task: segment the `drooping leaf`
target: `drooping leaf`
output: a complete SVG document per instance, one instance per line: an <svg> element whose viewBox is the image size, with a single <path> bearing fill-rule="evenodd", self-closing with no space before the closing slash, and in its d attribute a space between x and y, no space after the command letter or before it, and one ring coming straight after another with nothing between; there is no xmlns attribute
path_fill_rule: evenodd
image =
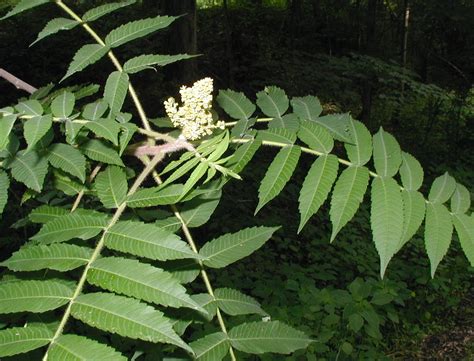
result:
<svg viewBox="0 0 474 361"><path fill-rule="evenodd" d="M40 102L36 100L31 99L29 100L23 101L16 105L15 107L19 113L23 115L34 116L41 116L43 113L43 108Z"/></svg>
<svg viewBox="0 0 474 361"><path fill-rule="evenodd" d="M28 150L32 149L43 136L48 132L52 125L52 118L50 114L42 116L36 116L28 120L24 124L24 136L26 141L28 145Z"/></svg>
<svg viewBox="0 0 474 361"><path fill-rule="evenodd" d="M124 71L129 74L136 73L146 69L154 69L154 66L164 66L176 62L183 60L189 59L195 57L194 55L183 54L169 55L158 55L153 54L149 55L141 55L133 58L127 61L124 65Z"/></svg>
<svg viewBox="0 0 474 361"><path fill-rule="evenodd" d="M330 216L332 227L331 242L333 241L341 229L352 219L364 197L368 185L369 177L368 169L364 167L350 167L342 172L335 184L331 201Z"/></svg>
<svg viewBox="0 0 474 361"><path fill-rule="evenodd" d="M51 145L48 149L48 160L50 164L54 167L62 170L78 178L83 183L85 182L86 160L79 150L67 144L57 143Z"/></svg>
<svg viewBox="0 0 474 361"><path fill-rule="evenodd" d="M104 114L108 108L108 104L105 100L101 99L101 100L86 105L83 110L82 115L85 119L95 121L101 118Z"/></svg>
<svg viewBox="0 0 474 361"><path fill-rule="evenodd" d="M233 289L227 288L219 288L214 291L215 301L218 307L224 312L230 315L258 314L264 316L268 315L261 307L257 301L251 297L244 294L239 291Z"/></svg>
<svg viewBox="0 0 474 361"><path fill-rule="evenodd" d="M71 213L57 218L43 225L39 232L30 239L34 240L39 243L46 244L67 241L74 238L79 238L85 240L92 238L99 234L107 225L107 218L90 215L83 215L75 213Z"/></svg>
<svg viewBox="0 0 474 361"><path fill-rule="evenodd" d="M472 268L474 265L474 219L472 216L470 217L464 214L454 214L453 217L453 222L462 248L466 256L470 263Z"/></svg>
<svg viewBox="0 0 474 361"><path fill-rule="evenodd" d="M393 177L398 171L402 160L400 147L396 139L391 134L384 131L382 127L373 137L373 155L376 172L382 177Z"/></svg>
<svg viewBox="0 0 474 361"><path fill-rule="evenodd" d="M158 186L160 187L145 188L139 190L127 198L127 206L131 208L149 207L161 205L167 205L176 203L180 199L183 192L183 184L172 184L165 187Z"/></svg>
<svg viewBox="0 0 474 361"><path fill-rule="evenodd" d="M454 178L450 176L448 172L444 172L446 173L438 177L434 180L430 190L428 198L430 202L435 203L445 203L453 194L456 188L456 182Z"/></svg>
<svg viewBox="0 0 474 361"><path fill-rule="evenodd" d="M112 114L116 114L120 112L127 94L129 83L129 78L127 73L119 71L115 71L109 75L105 87L104 94L104 98L108 103Z"/></svg>
<svg viewBox="0 0 474 361"><path fill-rule="evenodd" d="M85 337L71 334L66 334L58 337L51 346L48 353L48 359L51 360L73 361L86 360L103 360L126 361L128 359L111 347Z"/></svg>
<svg viewBox="0 0 474 361"><path fill-rule="evenodd" d="M423 221L425 216L425 200L422 194L417 191L411 190L402 190L403 212L403 230L399 245L398 250L402 248L404 244L408 242L412 238L419 228Z"/></svg>
<svg viewBox="0 0 474 361"><path fill-rule="evenodd" d="M362 123L356 120L352 119L349 123L350 132L352 136L353 143L345 143L344 145L349 159L354 165L361 166L365 165L371 159L372 155L372 137L366 126Z"/></svg>
<svg viewBox="0 0 474 361"><path fill-rule="evenodd" d="M95 139L91 139L84 143L81 148L84 154L91 159L96 161L114 165L123 166L124 165L120 157L114 149L114 148L106 144L99 140Z"/></svg>
<svg viewBox="0 0 474 361"><path fill-rule="evenodd" d="M182 348L192 353L193 352L188 345L185 344L173 330L171 323L161 312L156 310L150 306L137 300L126 297L105 293L91 293L81 295L76 299L72 306L71 313L72 316L91 326L126 337L157 343L170 343Z"/></svg>
<svg viewBox="0 0 474 361"><path fill-rule="evenodd" d="M177 17L161 16L156 17L138 20L126 23L111 31L105 38L105 43L112 48L120 46L126 43L150 34L158 30L168 27Z"/></svg>
<svg viewBox="0 0 474 361"><path fill-rule="evenodd" d="M189 246L176 235L151 224L146 224L139 222L119 221L105 233L105 244L107 248L132 254L141 257L162 261L166 260L190 258L199 258L199 256L191 250Z"/></svg>
<svg viewBox="0 0 474 361"><path fill-rule="evenodd" d="M338 166L338 160L336 156L332 155L321 155L312 165L303 183L299 198L299 210L301 217L298 232L299 233L311 216L317 212L326 199L337 176Z"/></svg>
<svg viewBox="0 0 474 361"><path fill-rule="evenodd" d="M10 17L30 9L47 3L51 1L49 0L22 0L17 3L15 7L0 19L1 20L3 20Z"/></svg>
<svg viewBox="0 0 474 361"><path fill-rule="evenodd" d="M226 167L237 173L240 173L250 161L253 157L256 152L259 148L261 144L261 141L255 140L251 140L238 148L233 155L226 164Z"/></svg>
<svg viewBox="0 0 474 361"><path fill-rule="evenodd" d="M222 268L243 258L251 254L265 244L265 242L269 240L274 232L279 228L275 227L253 227L241 230L235 233L229 233L221 236L208 242L201 248L199 254L206 259L204 259L204 263L207 267L216 268Z"/></svg>
<svg viewBox="0 0 474 361"><path fill-rule="evenodd" d="M296 350L305 348L314 341L306 336L303 332L297 330L279 321L272 321L270 322L257 322L245 323L231 329L228 334L232 345L236 349L247 353L256 354L261 354L269 352L275 353L286 354L292 353Z"/></svg>
<svg viewBox="0 0 474 361"><path fill-rule="evenodd" d="M30 221L34 223L46 223L61 216L68 214L71 211L65 208L57 207L46 205L42 205L32 210L28 217L29 217Z"/></svg>
<svg viewBox="0 0 474 361"><path fill-rule="evenodd" d="M415 191L419 189L422 185L424 176L422 167L416 158L406 152L402 152L402 163L399 171L404 188L409 191Z"/></svg>
<svg viewBox="0 0 474 361"><path fill-rule="evenodd" d="M0 117L0 150L4 150L6 148L9 141L9 137L14 124L17 117L13 114L9 115L4 115Z"/></svg>
<svg viewBox="0 0 474 361"><path fill-rule="evenodd" d="M126 295L152 303L178 308L185 307L205 312L197 303L190 298L185 289L171 274L153 266L133 260L117 257L105 257L97 260L92 264L87 276L87 281L94 285L113 292Z"/></svg>
<svg viewBox="0 0 474 361"><path fill-rule="evenodd" d="M264 90L257 93L257 104L260 108L264 114L270 117L276 117L281 118L287 110L289 106L289 101L287 96L283 90L275 86L268 86Z"/></svg>
<svg viewBox="0 0 474 361"><path fill-rule="evenodd" d="M115 166L108 166L106 169L97 175L94 185L100 200L106 208L117 208L125 201L128 189L128 186L125 173L122 168Z"/></svg>
<svg viewBox="0 0 474 361"><path fill-rule="evenodd" d="M102 17L118 9L134 4L137 0L126 0L128 1L115 2L103 4L89 10L82 16L83 22L91 22L97 20Z"/></svg>
<svg viewBox="0 0 474 361"><path fill-rule="evenodd" d="M383 278L386 268L390 260L398 249L403 230L403 203L401 193L398 184L391 178L385 178L377 177L372 181L371 220L371 226L375 245L380 258L380 272L381 278Z"/></svg>
<svg viewBox="0 0 474 361"><path fill-rule="evenodd" d="M318 98L314 96L306 96L304 97L296 97L292 98L291 103L294 113L303 120L311 120L313 121L319 117L322 111L322 107Z"/></svg>
<svg viewBox="0 0 474 361"><path fill-rule="evenodd" d="M308 145L312 149L322 153L328 154L332 151L334 144L333 138L328 131L317 123L309 121L301 121L300 128L298 134L298 138Z"/></svg>
<svg viewBox="0 0 474 361"><path fill-rule="evenodd" d="M231 117L238 120L243 119L248 119L252 116L256 109L256 107L244 94L240 92L236 92L232 90L228 89L229 90L219 90L219 93L216 99L220 107Z"/></svg>
<svg viewBox="0 0 474 361"><path fill-rule="evenodd" d="M50 20L40 32L37 37L37 38L30 46L34 45L34 44L43 39L60 31L65 30L70 30L80 24L78 21L72 19L62 18L55 18Z"/></svg>
<svg viewBox="0 0 474 361"><path fill-rule="evenodd" d="M9 167L11 168L11 174L17 181L21 182L34 191L41 192L46 174L48 170L48 162L46 157L39 154L35 151L24 152L26 151L20 151L15 156Z"/></svg>
<svg viewBox="0 0 474 361"><path fill-rule="evenodd" d="M3 212L4 208L7 203L8 199L8 191L10 183L9 177L8 177L7 173L6 173L1 170L0 171L0 216Z"/></svg>
<svg viewBox="0 0 474 361"><path fill-rule="evenodd" d="M466 187L457 182L456 187L451 199L451 212L455 214L462 214L468 211L471 205L471 198L469 190Z"/></svg>
<svg viewBox="0 0 474 361"><path fill-rule="evenodd" d="M86 67L95 63L108 53L110 49L108 46L103 46L99 44L86 44L79 49L76 53L68 68L67 72L61 80L62 81L69 77L75 73L84 70Z"/></svg>
<svg viewBox="0 0 474 361"><path fill-rule="evenodd" d="M427 204L425 224L425 245L430 262L431 272L431 276L434 277L435 272L440 262L447 252L448 249L451 242L453 228L453 224L450 213L445 206L439 203L434 203L428 202Z"/></svg>
<svg viewBox="0 0 474 361"><path fill-rule="evenodd" d="M53 336L53 332L44 327L38 326L30 326L26 327L14 327L2 330L0 330L0 357L6 357L28 352L48 344Z"/></svg>
<svg viewBox="0 0 474 361"><path fill-rule="evenodd" d="M20 312L33 312L40 313L55 309L69 302L73 294L73 290L61 283L54 281L29 281L5 282L0 284L0 314Z"/></svg>
<svg viewBox="0 0 474 361"><path fill-rule="evenodd" d="M262 130L258 131L256 139L259 140L269 142L273 142L282 143L290 145L295 143L297 137L295 132L287 129L281 128L271 128L273 129Z"/></svg>
<svg viewBox="0 0 474 361"><path fill-rule="evenodd" d="M353 143L352 135L350 131L350 123L352 118L348 112L343 114L331 114L324 116L310 119L327 129L334 139L344 142Z"/></svg>
<svg viewBox="0 0 474 361"><path fill-rule="evenodd" d="M223 332L218 332L211 334L207 335L189 344L194 351L196 356L196 360L201 361L220 361L226 356L229 351L230 345L228 338Z"/></svg>
<svg viewBox="0 0 474 361"><path fill-rule="evenodd" d="M24 247L17 251L8 259L0 264L14 271L35 271L43 269L50 269L60 271L68 271L79 267L86 264L92 255L93 250L88 248L67 244L52 244L48 246L44 245L40 245Z"/></svg>
<svg viewBox="0 0 474 361"><path fill-rule="evenodd" d="M208 222L218 205L222 195L221 189L215 189L210 192L197 197L188 202L186 202L180 210L181 216L184 222L187 226L191 228L195 227L199 227Z"/></svg>
<svg viewBox="0 0 474 361"><path fill-rule="evenodd" d="M254 213L256 213L267 203L277 196L282 190L291 177L297 165L301 152L301 148L297 146L287 146L282 148L272 162L267 171L260 185L258 193L259 202Z"/></svg>

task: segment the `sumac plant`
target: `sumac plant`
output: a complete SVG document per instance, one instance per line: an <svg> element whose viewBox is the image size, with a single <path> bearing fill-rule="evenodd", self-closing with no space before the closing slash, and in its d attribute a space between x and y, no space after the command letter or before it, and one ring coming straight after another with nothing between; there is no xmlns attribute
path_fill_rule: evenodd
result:
<svg viewBox="0 0 474 361"><path fill-rule="evenodd" d="M195 239L192 229L208 222L228 181L246 182L238 175L249 163L256 152L264 146L273 147L277 152L258 189L257 212L281 193L303 155L315 159L302 185L299 201L299 232L330 196L331 241L335 241L340 230L352 219L370 187L372 234L380 259L380 276L384 275L389 260L410 240L424 221L424 237L432 275L449 248L454 228L469 262L474 263L474 217L469 214L470 192L447 173L434 180L427 198L419 192L423 182L423 169L414 157L402 151L396 139L381 128L373 137L364 125L347 114L323 115L319 100L313 96L289 98L282 89L270 85L256 95L256 105L243 94L230 90L219 91L214 104L212 79L206 78L180 90L181 100L168 99L163 106L169 119L151 123L131 82L135 73L157 66L162 66L191 56L143 54L121 62L115 54L115 49L169 26L176 18L164 15L123 23L102 37L93 29L93 21L135 2L106 3L79 15L64 1L21 0L2 20L40 5L57 6L64 11L64 17L51 19L38 35L37 41L58 32L82 26L92 41L78 48L63 80L108 57L115 67L98 97L95 86L45 87L34 92L28 99L0 109L0 211L7 205L10 185L27 188L22 200L34 199L37 205L30 213L25 225L38 230L23 246L0 264L6 270L0 283L0 314L11 314L0 332L0 358L30 352L30 359L57 360L126 360L148 355L148 359L237 360L241 354L289 353L315 342L300 331L269 316L257 301L231 286L215 289L209 275L247 256L272 239L276 225L249 227L211 239ZM135 106L134 114L121 112L127 95ZM218 120L217 106L222 109L227 121ZM204 293L190 294L187 289L200 289Z"/></svg>

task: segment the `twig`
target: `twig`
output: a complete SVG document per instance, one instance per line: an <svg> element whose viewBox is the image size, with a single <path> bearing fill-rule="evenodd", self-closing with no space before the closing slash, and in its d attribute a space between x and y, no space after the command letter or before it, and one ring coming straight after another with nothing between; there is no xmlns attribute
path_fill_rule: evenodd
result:
<svg viewBox="0 0 474 361"><path fill-rule="evenodd" d="M33 94L38 89L20 79L2 68L0 68L0 78L4 79L15 86L18 89L23 90L29 93L29 94Z"/></svg>

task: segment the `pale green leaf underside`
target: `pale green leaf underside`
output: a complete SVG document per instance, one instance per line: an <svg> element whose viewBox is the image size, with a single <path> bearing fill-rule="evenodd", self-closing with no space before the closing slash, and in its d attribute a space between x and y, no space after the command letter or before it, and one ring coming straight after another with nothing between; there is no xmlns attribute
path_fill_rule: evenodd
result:
<svg viewBox="0 0 474 361"><path fill-rule="evenodd" d="M10 183L9 177L8 177L7 173L4 172L0 170L0 216L3 212L4 208L7 203L8 199L8 191Z"/></svg>
<svg viewBox="0 0 474 361"><path fill-rule="evenodd" d="M471 196L469 190L463 185L457 182L456 187L451 199L451 212L455 214L460 214L464 213L468 211L471 205Z"/></svg>
<svg viewBox="0 0 474 361"><path fill-rule="evenodd" d="M402 198L399 186L392 178L382 178L378 177L373 179L372 186L371 213L371 225L374 242L380 258L380 274L382 278L389 262L398 249L403 230L403 207Z"/></svg>
<svg viewBox="0 0 474 361"><path fill-rule="evenodd" d="M14 271L35 271L48 268L49 269L60 271L68 271L86 264L89 260L92 254L93 250L88 248L67 244L53 244L48 246L42 245L24 247L17 251L7 260L0 264Z"/></svg>
<svg viewBox="0 0 474 361"><path fill-rule="evenodd" d="M11 170L11 174L17 181L21 182L31 189L37 192L41 192L46 174L47 174L48 166L47 158L34 151L25 152L25 151L18 152L10 165Z"/></svg>
<svg viewBox="0 0 474 361"><path fill-rule="evenodd" d="M53 281L15 281L13 282L6 282L0 285L0 313L31 312L35 312L40 313L55 309L69 302L73 294L73 290L61 283Z"/></svg>
<svg viewBox="0 0 474 361"><path fill-rule="evenodd" d="M429 202L427 205L425 224L425 246L430 260L431 272L431 276L434 277L435 272L440 262L447 252L451 241L453 228L452 219L450 214L446 207L442 204Z"/></svg>
<svg viewBox="0 0 474 361"><path fill-rule="evenodd" d="M129 82L129 78L127 73L119 71L115 71L109 75L105 87L104 94L104 98L108 103L111 110L112 114L116 114L120 112L121 109L128 91Z"/></svg>
<svg viewBox="0 0 474 361"><path fill-rule="evenodd" d="M109 47L98 44L86 44L79 49L74 56L65 75L61 80L62 81L77 72L84 70L88 66L96 62L106 55L109 50Z"/></svg>
<svg viewBox="0 0 474 361"><path fill-rule="evenodd" d="M335 184L331 200L330 216L332 227L331 242L333 241L341 229L352 219L364 197L368 185L369 177L369 170L365 167L349 167L342 172Z"/></svg>
<svg viewBox="0 0 474 361"><path fill-rule="evenodd" d="M403 230L402 235L398 249L401 249L405 243L407 243L414 235L417 231L421 225L424 219L425 215L425 200L422 194L417 191L412 190L412 191L404 190L402 191L403 211Z"/></svg>
<svg viewBox="0 0 474 361"><path fill-rule="evenodd" d="M64 119L70 116L73 111L75 103L75 97L73 93L66 91L64 91L52 101L51 106L51 110L54 116Z"/></svg>
<svg viewBox="0 0 474 361"><path fill-rule="evenodd" d="M39 348L49 343L53 336L53 333L45 327L33 326L28 327L16 327L0 330L0 357L6 357L23 353Z"/></svg>
<svg viewBox="0 0 474 361"><path fill-rule="evenodd" d="M334 139L339 140L343 142L353 142L351 133L349 125L352 118L349 113L342 114L331 114L316 118L310 119L327 129Z"/></svg>
<svg viewBox="0 0 474 361"><path fill-rule="evenodd" d="M133 58L127 61L124 65L124 71L129 74L136 73L146 69L154 69L154 66L164 66L178 61L183 60L189 59L195 56L186 54L166 55L155 55L152 54L148 55L141 55Z"/></svg>
<svg viewBox="0 0 474 361"><path fill-rule="evenodd" d="M456 188L456 183L455 179L446 172L446 173L441 176L437 177L433 182L432 186L431 186L428 198L430 202L435 203L444 203L449 200L449 199L453 194Z"/></svg>
<svg viewBox="0 0 474 361"><path fill-rule="evenodd" d="M306 223L319 209L326 199L337 176L338 166L339 165L337 157L334 155L322 155L313 163L304 181L300 192L299 201L300 223L298 229L298 233L300 232Z"/></svg>
<svg viewBox="0 0 474 361"><path fill-rule="evenodd" d="M24 101L23 101L16 105L15 107L18 111L20 113L24 115L33 116L39 116L43 114L43 108L41 104L38 100L32 99Z"/></svg>
<svg viewBox="0 0 474 361"><path fill-rule="evenodd" d="M261 307L257 301L251 297L244 294L239 291L233 289L227 288L219 288L214 291L215 301L218 307L224 312L230 315L258 314L264 316L268 315Z"/></svg>
<svg viewBox="0 0 474 361"><path fill-rule="evenodd" d="M105 244L107 248L129 253L137 256L162 261L166 260L192 258L199 258L199 256L191 250L189 246L176 235L151 224L146 224L139 222L133 222L123 221L117 223L106 232L105 237Z"/></svg>
<svg viewBox="0 0 474 361"><path fill-rule="evenodd" d="M206 243L201 249L199 253L204 258L204 264L209 267L214 268L222 268L249 255L262 246L265 242L269 240L272 235L278 228L272 227L254 227L252 228L248 228L232 234L226 234Z"/></svg>
<svg viewBox="0 0 474 361"><path fill-rule="evenodd" d="M81 149L85 155L91 159L96 161L120 166L124 166L122 161L116 150L100 141L95 139L91 139L82 145Z"/></svg>
<svg viewBox="0 0 474 361"><path fill-rule="evenodd" d="M261 354L269 352L275 353L286 354L292 353L296 350L305 348L314 341L306 336L304 333L278 321L270 322L258 322L246 323L233 328L229 332L229 338L233 347L244 352L254 354Z"/></svg>
<svg viewBox="0 0 474 361"><path fill-rule="evenodd" d="M287 110L289 106L289 101L287 96L283 90L275 86L269 86L262 91L257 94L257 104L266 116L275 117L281 118Z"/></svg>
<svg viewBox="0 0 474 361"><path fill-rule="evenodd" d="M105 100L101 99L101 100L86 105L83 110L82 115L85 119L94 121L100 119L104 114L108 108L108 104Z"/></svg>
<svg viewBox="0 0 474 361"><path fill-rule="evenodd" d="M65 334L56 339L54 343L52 344L48 353L48 360L75 361L100 360L127 361L127 358L122 355L111 347L93 340L87 338L83 336L69 334Z"/></svg>
<svg viewBox="0 0 474 361"><path fill-rule="evenodd" d="M301 121L299 130L298 134L298 138L300 139L312 149L318 152L327 154L331 152L334 146L334 141L330 133L323 127L316 122L308 121Z"/></svg>
<svg viewBox="0 0 474 361"><path fill-rule="evenodd" d="M402 152L402 163L399 171L404 188L409 191L415 191L419 189L422 185L424 176L423 169L417 159L411 155L405 152Z"/></svg>
<svg viewBox="0 0 474 361"><path fill-rule="evenodd" d="M216 99L220 107L231 117L237 120L244 119L248 119L252 116L256 109L256 106L241 92L236 92L232 90L228 89L229 90L220 90L218 95Z"/></svg>
<svg viewBox="0 0 474 361"><path fill-rule="evenodd" d="M13 9L0 19L1 20L3 20L10 17L30 9L46 3L50 2L50 0L22 0L18 2L18 3Z"/></svg>
<svg viewBox="0 0 474 361"><path fill-rule="evenodd" d="M50 114L42 116L36 116L24 122L24 136L26 141L28 145L28 150L32 149L41 139L48 131L52 125L52 118Z"/></svg>
<svg viewBox="0 0 474 361"><path fill-rule="evenodd" d="M320 102L318 98L314 96L307 96L303 97L296 97L291 99L291 104L293 108L293 112L299 117L304 120L311 120L313 121L318 118L322 111L322 107Z"/></svg>
<svg viewBox="0 0 474 361"><path fill-rule="evenodd" d="M226 356L229 351L230 344L228 339L226 335L222 332L217 332L212 334L207 335L202 338L195 341L190 344L190 346L194 351L196 356L196 360L201 361L220 361Z"/></svg>
<svg viewBox="0 0 474 361"><path fill-rule="evenodd" d="M297 165L301 152L301 148L297 146L288 146L281 149L272 162L267 171L260 185L258 192L259 203L256 208L255 213L256 213L266 204L278 195L282 190L291 177Z"/></svg>
<svg viewBox="0 0 474 361"><path fill-rule="evenodd" d="M375 168L379 176L384 177L393 177L398 171L402 160L400 147L396 139L391 134L384 131L382 127L373 137L373 156Z"/></svg>
<svg viewBox="0 0 474 361"><path fill-rule="evenodd" d="M472 216L470 217L464 214L457 214L453 216L453 222L460 241L461 246L464 252L472 267L474 267L474 219Z"/></svg>
<svg viewBox="0 0 474 361"><path fill-rule="evenodd" d="M97 20L102 17L116 10L129 5L134 4L137 0L130 0L128 1L124 1L112 3L101 5L91 9L84 13L82 17L84 22L91 22Z"/></svg>
<svg viewBox="0 0 474 361"><path fill-rule="evenodd" d="M0 150L1 150L5 149L8 144L9 140L9 136L10 134L16 119L16 115L10 114L12 115L5 115L0 117Z"/></svg>
<svg viewBox="0 0 474 361"><path fill-rule="evenodd" d="M192 352L189 346L185 344L173 330L170 321L159 311L137 300L126 297L105 293L90 293L81 295L76 299L72 306L71 314L74 318L78 319L91 326L126 337L157 343L168 343L176 345L188 351Z"/></svg>
<svg viewBox="0 0 474 361"><path fill-rule="evenodd" d="M85 175L86 167L86 161L85 157L81 154L79 150L67 144L58 143L51 145L48 149L48 160L53 167L58 168L76 177L83 183L85 182L86 174Z"/></svg>
<svg viewBox="0 0 474 361"><path fill-rule="evenodd" d="M369 162L372 156L372 137L366 126L362 123L356 120L350 119L349 126L352 137L353 143L347 143L344 145L349 159L354 165L362 166Z"/></svg>
<svg viewBox="0 0 474 361"><path fill-rule="evenodd" d="M156 304L178 308L185 307L203 311L198 304L191 299L186 290L171 274L153 266L133 260L116 257L108 257L97 260L93 263L87 276L88 282L104 289L129 296Z"/></svg>
<svg viewBox="0 0 474 361"><path fill-rule="evenodd" d="M268 128L271 129L281 129L279 128L287 129L291 131L296 132L299 130L299 121L300 121L296 114L290 113L286 114L281 117L274 117L268 124Z"/></svg>
<svg viewBox="0 0 474 361"><path fill-rule="evenodd" d="M103 205L107 208L117 208L125 201L128 189L126 175L122 168L115 166L108 166L105 171L98 174L94 185L98 196Z"/></svg>

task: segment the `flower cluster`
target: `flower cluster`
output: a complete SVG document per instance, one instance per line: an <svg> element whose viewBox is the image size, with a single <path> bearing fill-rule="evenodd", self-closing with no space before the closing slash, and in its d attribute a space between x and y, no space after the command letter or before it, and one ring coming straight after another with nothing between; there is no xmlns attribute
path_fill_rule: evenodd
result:
<svg viewBox="0 0 474 361"><path fill-rule="evenodd" d="M182 135L188 140L196 140L206 135L212 134L213 129L220 128L224 130L225 126L224 122L220 121L215 124L214 123L211 111L212 102L213 80L208 77L194 83L192 87L182 86L180 90L181 99L183 104L180 107L174 98L169 98L164 104L166 112L174 126L182 128Z"/></svg>

